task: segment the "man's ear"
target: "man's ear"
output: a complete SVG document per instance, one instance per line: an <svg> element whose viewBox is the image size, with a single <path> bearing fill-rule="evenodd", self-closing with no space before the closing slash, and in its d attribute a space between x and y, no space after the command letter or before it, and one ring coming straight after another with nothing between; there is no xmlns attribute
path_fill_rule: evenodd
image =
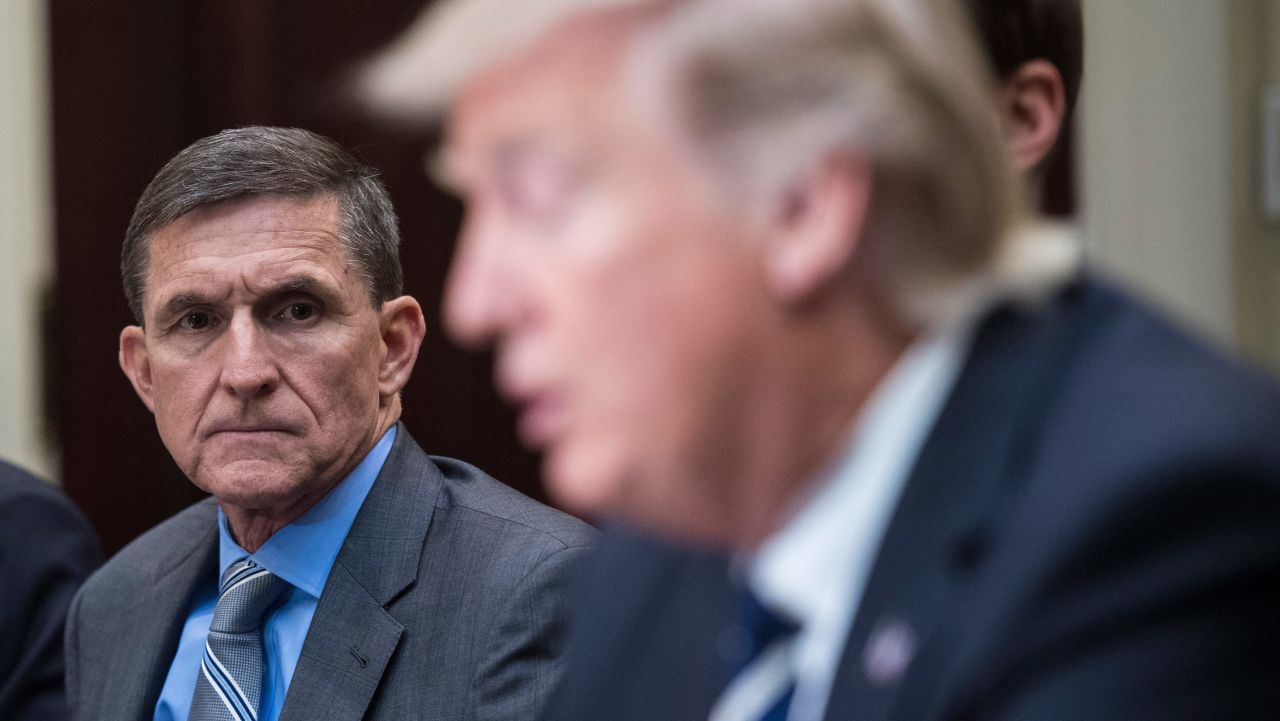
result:
<svg viewBox="0 0 1280 721"><path fill-rule="evenodd" d="M418 352L425 335L426 323L420 306L414 297L405 295L383 303L380 313L380 332L384 351L379 371L379 391L384 398L395 395L407 384L415 363Z"/></svg>
<svg viewBox="0 0 1280 721"><path fill-rule="evenodd" d="M122 330L119 341L119 365L132 384L138 396L150 411L154 413L153 390L151 371L146 341L145 331L140 326L127 326Z"/></svg>
<svg viewBox="0 0 1280 721"><path fill-rule="evenodd" d="M871 194L872 173L870 160L854 154L838 154L829 156L788 188L772 220L765 252L766 274L772 291L787 302L801 301L824 288L850 263L864 230Z"/></svg>
<svg viewBox="0 0 1280 721"><path fill-rule="evenodd" d="M1053 64L1044 60L1031 60L1021 65L1001 84L998 97L998 107L1007 149L1016 168L1021 172L1027 172L1037 167L1053 148L1061 132L1066 108L1065 92L1062 76Z"/></svg>

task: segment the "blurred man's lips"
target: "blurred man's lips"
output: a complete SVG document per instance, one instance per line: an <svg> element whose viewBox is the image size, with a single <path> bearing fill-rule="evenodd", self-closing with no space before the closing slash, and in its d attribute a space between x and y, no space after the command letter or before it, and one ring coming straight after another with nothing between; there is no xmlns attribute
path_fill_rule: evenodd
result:
<svg viewBox="0 0 1280 721"><path fill-rule="evenodd" d="M531 394L519 402L520 409L518 425L518 433L523 443L532 447L541 448L551 443L563 432L567 419L566 406L561 397L554 393L547 392Z"/></svg>
<svg viewBox="0 0 1280 721"><path fill-rule="evenodd" d="M540 450L552 443L563 433L568 420L568 405L563 389L554 377L538 372L541 364L534 362L520 363L509 347L498 350L494 376L495 384L501 395L518 410L517 433L521 442L527 447Z"/></svg>

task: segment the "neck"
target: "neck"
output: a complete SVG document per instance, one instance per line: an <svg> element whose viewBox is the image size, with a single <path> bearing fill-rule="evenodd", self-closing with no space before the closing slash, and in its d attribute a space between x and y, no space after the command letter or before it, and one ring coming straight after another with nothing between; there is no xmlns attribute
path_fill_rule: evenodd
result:
<svg viewBox="0 0 1280 721"><path fill-rule="evenodd" d="M298 498L287 507L269 510L244 508L225 503L219 503L227 519L228 529L236 543L247 552L253 553L260 549L271 536L298 518L322 499L337 484L334 483Z"/></svg>
<svg viewBox="0 0 1280 721"><path fill-rule="evenodd" d="M761 411L745 437L753 438L737 472L742 482L734 496L725 503L733 512L726 515L733 546L751 551L784 526L811 492L816 478L845 448L865 404L914 339L915 333L905 329L876 304L857 299L845 302L815 322L798 327L787 342L774 344L782 358L767 370L771 381L759 384L765 394L752 405Z"/></svg>

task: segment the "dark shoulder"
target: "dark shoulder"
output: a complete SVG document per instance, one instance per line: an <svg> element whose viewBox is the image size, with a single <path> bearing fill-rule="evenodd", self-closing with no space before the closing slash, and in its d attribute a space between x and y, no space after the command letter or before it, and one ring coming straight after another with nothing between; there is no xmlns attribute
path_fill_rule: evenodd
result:
<svg viewBox="0 0 1280 721"><path fill-rule="evenodd" d="M40 535L49 535L60 532L69 527L88 531L89 524L82 514L62 492L54 486L11 464L0 460L0 513L5 518L4 528L14 530L17 526Z"/></svg>
<svg viewBox="0 0 1280 721"><path fill-rule="evenodd" d="M591 543L595 532L588 524L572 516L541 503L515 490L472 465L459 460L440 456L430 456L430 461L441 473L443 484L435 507L451 515L464 516L474 523L526 540L539 539L553 547L566 548L584 547Z"/></svg>
<svg viewBox="0 0 1280 721"><path fill-rule="evenodd" d="M0 460L0 573L9 581L0 586L12 593L37 592L35 586L56 584L55 579L77 583L102 562L102 551L95 532L85 517L59 489L27 472Z"/></svg>
<svg viewBox="0 0 1280 721"><path fill-rule="evenodd" d="M1129 604L1131 608L1177 607L1192 592L1226 599L1264 578L1257 570L1280 564L1280 528L1273 521L1280 512L1280 445L1273 440L1280 425L1280 393L1274 380L1230 356L1127 293L1103 281L1087 279L1064 293L1034 321L1049 331L1038 337L1057 344L1058 351L1039 355L1043 367L1029 370L1008 365L1008 373L1032 372L1045 378L1029 396L1033 403L1021 413L1020 440L1003 463L1004 484L988 516L975 520L991 562L987 576L993 585L1022 589L1040 605L1025 613L1004 609L1005 618L1063 618L1050 606L1059 605L1094 614L1109 612L1112 604ZM1116 590L1133 583L1127 595ZM1056 628L1050 637L1068 636Z"/></svg>
<svg viewBox="0 0 1280 721"><path fill-rule="evenodd" d="M193 555L203 549L216 535L216 503L210 498L196 503L147 531L118 552L90 577L81 594L90 598L99 593L114 594L116 589L124 587L138 588L181 565Z"/></svg>
<svg viewBox="0 0 1280 721"><path fill-rule="evenodd" d="M706 714L721 689L715 682L724 673L717 649L723 646L722 632L736 617L727 555L672 542L614 523L605 525L599 543L588 556L577 583L570 614L568 639L570 671L547 719L606 718L617 708L647 709L652 718L691 718ZM654 688L668 689L670 693L653 695Z"/></svg>
<svg viewBox="0 0 1280 721"><path fill-rule="evenodd" d="M1071 444L1090 449L1092 463L1127 465L1139 456L1160 457L1175 465L1229 466L1274 475L1280 467L1280 445L1272 442L1280 422L1280 387L1274 379L1232 357L1129 294L1102 280L1087 280L1074 290L1076 312L1085 318L1054 405L1061 425L1076 437Z"/></svg>
<svg viewBox="0 0 1280 721"><path fill-rule="evenodd" d="M606 525L584 566L579 587L576 625L582 627L599 626L593 633L601 633L604 627L617 627L620 620L630 619L636 628L677 618L680 607L701 609L706 613L728 613L724 605L732 596L730 584L730 560L727 553L688 545L658 537L616 522Z"/></svg>
<svg viewBox="0 0 1280 721"><path fill-rule="evenodd" d="M1135 297L1103 280L1085 279L1032 318L1056 351L1039 355L1042 368L1007 367L1008 372L1039 374L1032 406L1022 413L1021 445L1003 462L1001 495L972 520L968 539L978 539L962 564L948 558L949 568L973 575L971 590L948 617L969 639L952 670L975 685L968 696L998 705L1024 690L1033 701L1037 692L1130 687L1122 696L1084 695L1078 703L1139 703L1151 673L1163 674L1158 701L1176 704L1208 686L1164 683L1173 678L1199 679L1198 671L1251 658L1247 642L1274 623L1275 574L1280 554L1280 445L1273 440L1280 425L1280 392L1274 379L1234 358ZM1247 672L1230 681L1246 686L1256 680Z"/></svg>

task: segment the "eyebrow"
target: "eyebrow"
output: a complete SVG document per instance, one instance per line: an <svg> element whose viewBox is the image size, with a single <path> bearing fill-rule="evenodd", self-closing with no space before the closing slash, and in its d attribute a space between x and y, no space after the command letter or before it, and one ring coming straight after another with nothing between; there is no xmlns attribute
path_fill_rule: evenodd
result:
<svg viewBox="0 0 1280 721"><path fill-rule="evenodd" d="M212 305L216 302L208 296L198 293L180 293L167 300L157 311L157 319L167 318L177 314L185 309L193 306Z"/></svg>
<svg viewBox="0 0 1280 721"><path fill-rule="evenodd" d="M307 275L299 275L284 280L268 288L266 292L259 294L266 299L292 293L320 293L324 285L314 277Z"/></svg>
<svg viewBox="0 0 1280 721"><path fill-rule="evenodd" d="M320 281L310 275L298 275L286 279L267 288L264 292L257 294L260 299L272 299L295 293L307 293L319 296L330 295ZM216 305L218 301L207 295L197 292L182 292L165 301L156 313L158 319L171 317L193 306Z"/></svg>

